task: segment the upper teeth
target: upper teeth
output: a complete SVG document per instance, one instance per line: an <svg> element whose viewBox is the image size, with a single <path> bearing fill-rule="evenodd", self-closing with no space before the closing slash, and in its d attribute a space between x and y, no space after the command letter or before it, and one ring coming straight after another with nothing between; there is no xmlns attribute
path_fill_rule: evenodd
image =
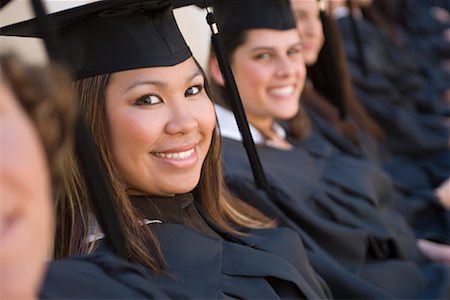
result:
<svg viewBox="0 0 450 300"><path fill-rule="evenodd" d="M281 88L271 89L271 93L277 96L284 96L291 95L294 91L294 86L288 86Z"/></svg>
<svg viewBox="0 0 450 300"><path fill-rule="evenodd" d="M155 155L162 158L177 159L183 159L188 157L192 155L195 149L194 148L183 152L171 153L155 152Z"/></svg>

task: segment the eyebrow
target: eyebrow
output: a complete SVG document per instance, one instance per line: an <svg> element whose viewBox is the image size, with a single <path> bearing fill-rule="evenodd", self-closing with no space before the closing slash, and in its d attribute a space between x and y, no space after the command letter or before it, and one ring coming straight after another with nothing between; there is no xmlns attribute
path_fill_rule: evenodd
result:
<svg viewBox="0 0 450 300"><path fill-rule="evenodd" d="M260 46L262 47L257 47L250 50L252 52L260 51L263 50L267 50L265 51L269 50L271 51L275 50L275 47L268 47ZM289 46L288 48L291 48L297 46L302 46L302 41L299 41L290 45Z"/></svg>
<svg viewBox="0 0 450 300"><path fill-rule="evenodd" d="M151 85L163 88L167 87L167 82L164 82L156 80L148 80L142 79L144 80L138 80L133 82L125 91L127 92L132 89L138 86L143 85ZM204 77L202 72L198 69L186 78L185 82L189 83L189 82L193 81L196 77L200 76Z"/></svg>

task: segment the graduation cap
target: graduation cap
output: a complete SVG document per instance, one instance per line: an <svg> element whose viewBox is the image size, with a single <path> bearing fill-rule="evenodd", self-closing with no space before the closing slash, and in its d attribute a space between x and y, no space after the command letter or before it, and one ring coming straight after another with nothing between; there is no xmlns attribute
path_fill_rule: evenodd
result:
<svg viewBox="0 0 450 300"><path fill-rule="evenodd" d="M70 66L73 71L75 79L80 79L97 75L138 68L176 65L193 55L186 44L173 16L171 5L170 1L154 0L149 1L135 0L120 1L114 0L109 1L100 1L48 15L48 22L56 29L59 42L59 52L63 55L62 59ZM32 19L1 28L0 34L4 35L28 37L43 37L36 24L38 19ZM192 2L190 1L182 1L178 5Z"/></svg>
<svg viewBox="0 0 450 300"><path fill-rule="evenodd" d="M289 0L217 0L213 2L214 14L222 32L230 33L243 31L249 29L266 28L280 30L296 29L296 21L291 9Z"/></svg>

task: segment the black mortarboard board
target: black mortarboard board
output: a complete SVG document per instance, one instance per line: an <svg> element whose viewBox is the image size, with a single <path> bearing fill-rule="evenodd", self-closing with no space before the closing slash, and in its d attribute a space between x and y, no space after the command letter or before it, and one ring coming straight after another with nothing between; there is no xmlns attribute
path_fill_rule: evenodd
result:
<svg viewBox="0 0 450 300"><path fill-rule="evenodd" d="M264 28L280 30L286 30L296 28L296 21L291 9L289 0L215 0L213 3L214 13L221 32L226 33L240 32L244 30L253 29Z"/></svg>
<svg viewBox="0 0 450 300"><path fill-rule="evenodd" d="M58 30L58 37L63 59L73 69L75 80L96 75L137 68L175 65L187 59L192 55L178 27L174 18L170 1L166 0L107 0L81 6L48 15L49 21L55 25ZM12 36L35 37L41 37L37 30L36 19L25 21L0 28L0 34ZM195 1L175 1L175 5L179 6L188 4Z"/></svg>

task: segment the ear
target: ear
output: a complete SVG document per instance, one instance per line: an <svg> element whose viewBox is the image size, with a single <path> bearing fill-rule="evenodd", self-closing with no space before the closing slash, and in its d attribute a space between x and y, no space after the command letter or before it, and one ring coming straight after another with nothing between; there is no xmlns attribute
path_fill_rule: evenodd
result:
<svg viewBox="0 0 450 300"><path fill-rule="evenodd" d="M223 77L221 72L219 66L218 62L215 56L216 55L210 55L209 60L209 69L210 75L215 83L219 85L219 86L223 86L225 85Z"/></svg>

